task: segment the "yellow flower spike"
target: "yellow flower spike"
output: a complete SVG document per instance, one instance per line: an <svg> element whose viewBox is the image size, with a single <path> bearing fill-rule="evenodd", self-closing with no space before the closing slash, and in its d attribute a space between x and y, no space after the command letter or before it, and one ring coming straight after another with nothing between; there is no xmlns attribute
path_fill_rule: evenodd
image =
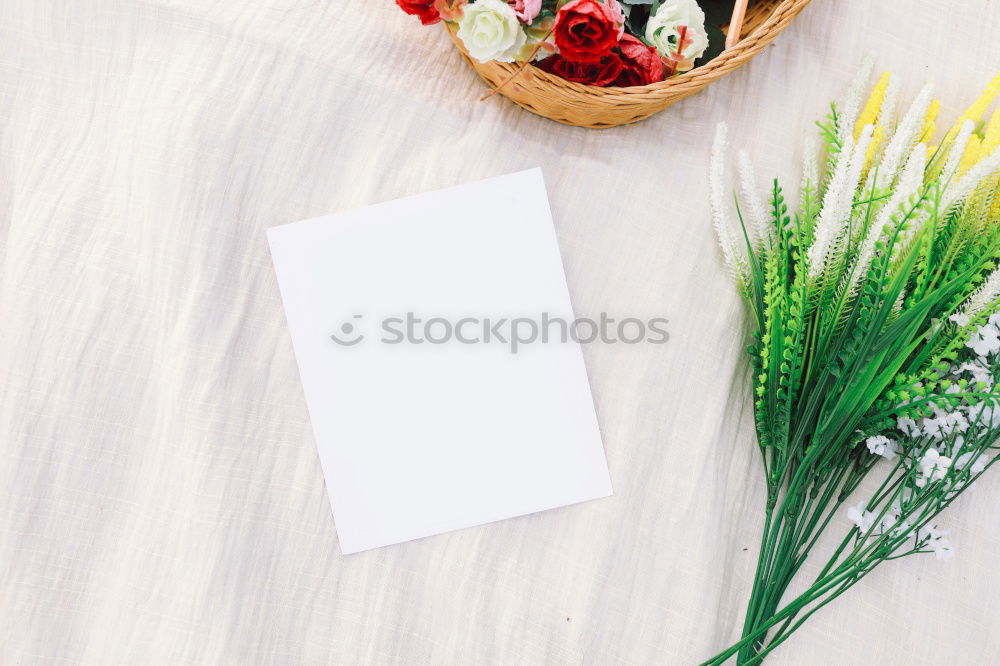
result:
<svg viewBox="0 0 1000 666"><path fill-rule="evenodd" d="M993 113L986 127L982 142L981 151L983 155L988 155L995 149L1000 146L1000 108L997 108Z"/></svg>
<svg viewBox="0 0 1000 666"><path fill-rule="evenodd" d="M886 91L891 73L886 70L882 75L872 90L871 94L861 112L855 125L854 136L856 142L860 136L864 126L870 124L874 125Z"/></svg>
<svg viewBox="0 0 1000 666"><path fill-rule="evenodd" d="M986 126L980 148L980 157L984 157L989 155L1000 147L1000 108L996 108L992 114ZM979 187L994 191L993 201L987 216L988 220L1000 220L1000 172L993 174L992 179L988 179Z"/></svg>
<svg viewBox="0 0 1000 666"><path fill-rule="evenodd" d="M981 140L978 135L972 134L967 142L966 147L960 162L959 170L959 174L964 174L966 171L977 163L981 155Z"/></svg>
<svg viewBox="0 0 1000 666"><path fill-rule="evenodd" d="M936 117L940 111L941 105L940 100L935 99L931 101L925 116L921 137L921 141L931 141L936 130Z"/></svg>
<svg viewBox="0 0 1000 666"><path fill-rule="evenodd" d="M866 153L864 170L866 173L871 166L874 157L883 137L884 131L884 126L881 124L875 127Z"/></svg>
<svg viewBox="0 0 1000 666"><path fill-rule="evenodd" d="M972 119L974 123L978 123L985 112L994 99L1000 92L1000 74L996 74L981 95L958 120L955 126L959 128L966 119Z"/></svg>

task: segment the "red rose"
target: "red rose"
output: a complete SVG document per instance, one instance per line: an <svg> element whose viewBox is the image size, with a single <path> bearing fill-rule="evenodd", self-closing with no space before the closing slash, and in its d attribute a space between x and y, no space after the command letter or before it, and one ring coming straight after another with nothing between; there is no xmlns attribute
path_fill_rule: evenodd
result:
<svg viewBox="0 0 1000 666"><path fill-rule="evenodd" d="M420 20L423 25L429 25L437 23L441 20L438 11L435 7L435 0L396 0L396 4L406 13L412 15L416 15Z"/></svg>
<svg viewBox="0 0 1000 666"><path fill-rule="evenodd" d="M559 9L554 28L554 40L560 52L566 59L582 63L596 63L609 54L617 44L622 34L622 12L617 0L571 0Z"/></svg>
<svg viewBox="0 0 1000 666"><path fill-rule="evenodd" d="M664 77L664 68L660 57L656 50L646 44L636 37L627 34L622 37L617 49L623 64L622 72L616 79L613 85L625 87L630 86L639 86L662 81Z"/></svg>
<svg viewBox="0 0 1000 666"><path fill-rule="evenodd" d="M615 53L610 53L595 62L581 62L570 60L559 54L550 56L537 63L538 67L544 71L575 82L597 86L606 86L611 84L622 74L623 66L621 58Z"/></svg>

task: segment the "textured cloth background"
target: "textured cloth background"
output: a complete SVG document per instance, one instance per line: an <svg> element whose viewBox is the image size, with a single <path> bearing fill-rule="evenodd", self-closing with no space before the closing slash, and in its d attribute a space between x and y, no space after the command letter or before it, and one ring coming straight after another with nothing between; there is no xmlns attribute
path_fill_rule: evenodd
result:
<svg viewBox="0 0 1000 666"><path fill-rule="evenodd" d="M740 303L721 269L708 219L706 173L712 127L726 118L735 141L755 154L759 181L795 173L801 136L843 90L864 52L878 50L880 66L902 74L907 96L932 77L952 119L997 67L998 1L818 0L751 65L645 123L609 131L570 129L525 113L499 98L480 104L481 84L460 60L441 28L425 29L389 2L274 0L248 2L3 0L0 11L0 662L57 664L306 663L365 664L694 664L734 639L750 584L762 498L758 458L752 442ZM616 492L615 497L348 557L341 557L263 232L269 226L539 165L545 172L572 296L579 315L668 316L672 339L666 346L588 346L585 354ZM1000 661L1000 576L996 576L1000 479L987 478L948 513L959 556L949 563L913 558L888 566L820 613L774 656L773 664L985 664Z"/></svg>

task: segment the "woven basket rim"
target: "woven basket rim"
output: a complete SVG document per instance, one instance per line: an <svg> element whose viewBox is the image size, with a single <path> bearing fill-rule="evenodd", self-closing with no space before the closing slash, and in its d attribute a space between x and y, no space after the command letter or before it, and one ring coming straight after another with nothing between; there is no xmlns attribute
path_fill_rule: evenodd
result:
<svg viewBox="0 0 1000 666"><path fill-rule="evenodd" d="M647 94L670 89L700 78L711 77L716 70L723 69L734 59L746 59L760 51L771 42L777 33L772 34L772 28L780 21L788 9L804 7L811 0L781 0L772 10L769 16L751 32L734 45L703 65L683 73L652 84L625 87L613 86L594 86L571 81L544 71L530 63L524 68L530 71L530 76L550 85L558 85L566 89L585 95L605 95L619 93L640 93ZM491 63L502 67L512 74L521 67L521 63L501 63L492 60ZM452 23L447 23L447 28L454 36L458 28Z"/></svg>

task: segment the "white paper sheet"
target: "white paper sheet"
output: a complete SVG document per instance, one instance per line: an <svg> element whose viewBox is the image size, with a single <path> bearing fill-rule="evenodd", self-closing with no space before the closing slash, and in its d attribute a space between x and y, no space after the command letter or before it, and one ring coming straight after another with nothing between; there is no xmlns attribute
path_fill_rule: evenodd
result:
<svg viewBox="0 0 1000 666"><path fill-rule="evenodd" d="M569 334L574 318L540 168L269 229L268 237L343 552L350 553L610 495L611 485L580 347Z"/></svg>

